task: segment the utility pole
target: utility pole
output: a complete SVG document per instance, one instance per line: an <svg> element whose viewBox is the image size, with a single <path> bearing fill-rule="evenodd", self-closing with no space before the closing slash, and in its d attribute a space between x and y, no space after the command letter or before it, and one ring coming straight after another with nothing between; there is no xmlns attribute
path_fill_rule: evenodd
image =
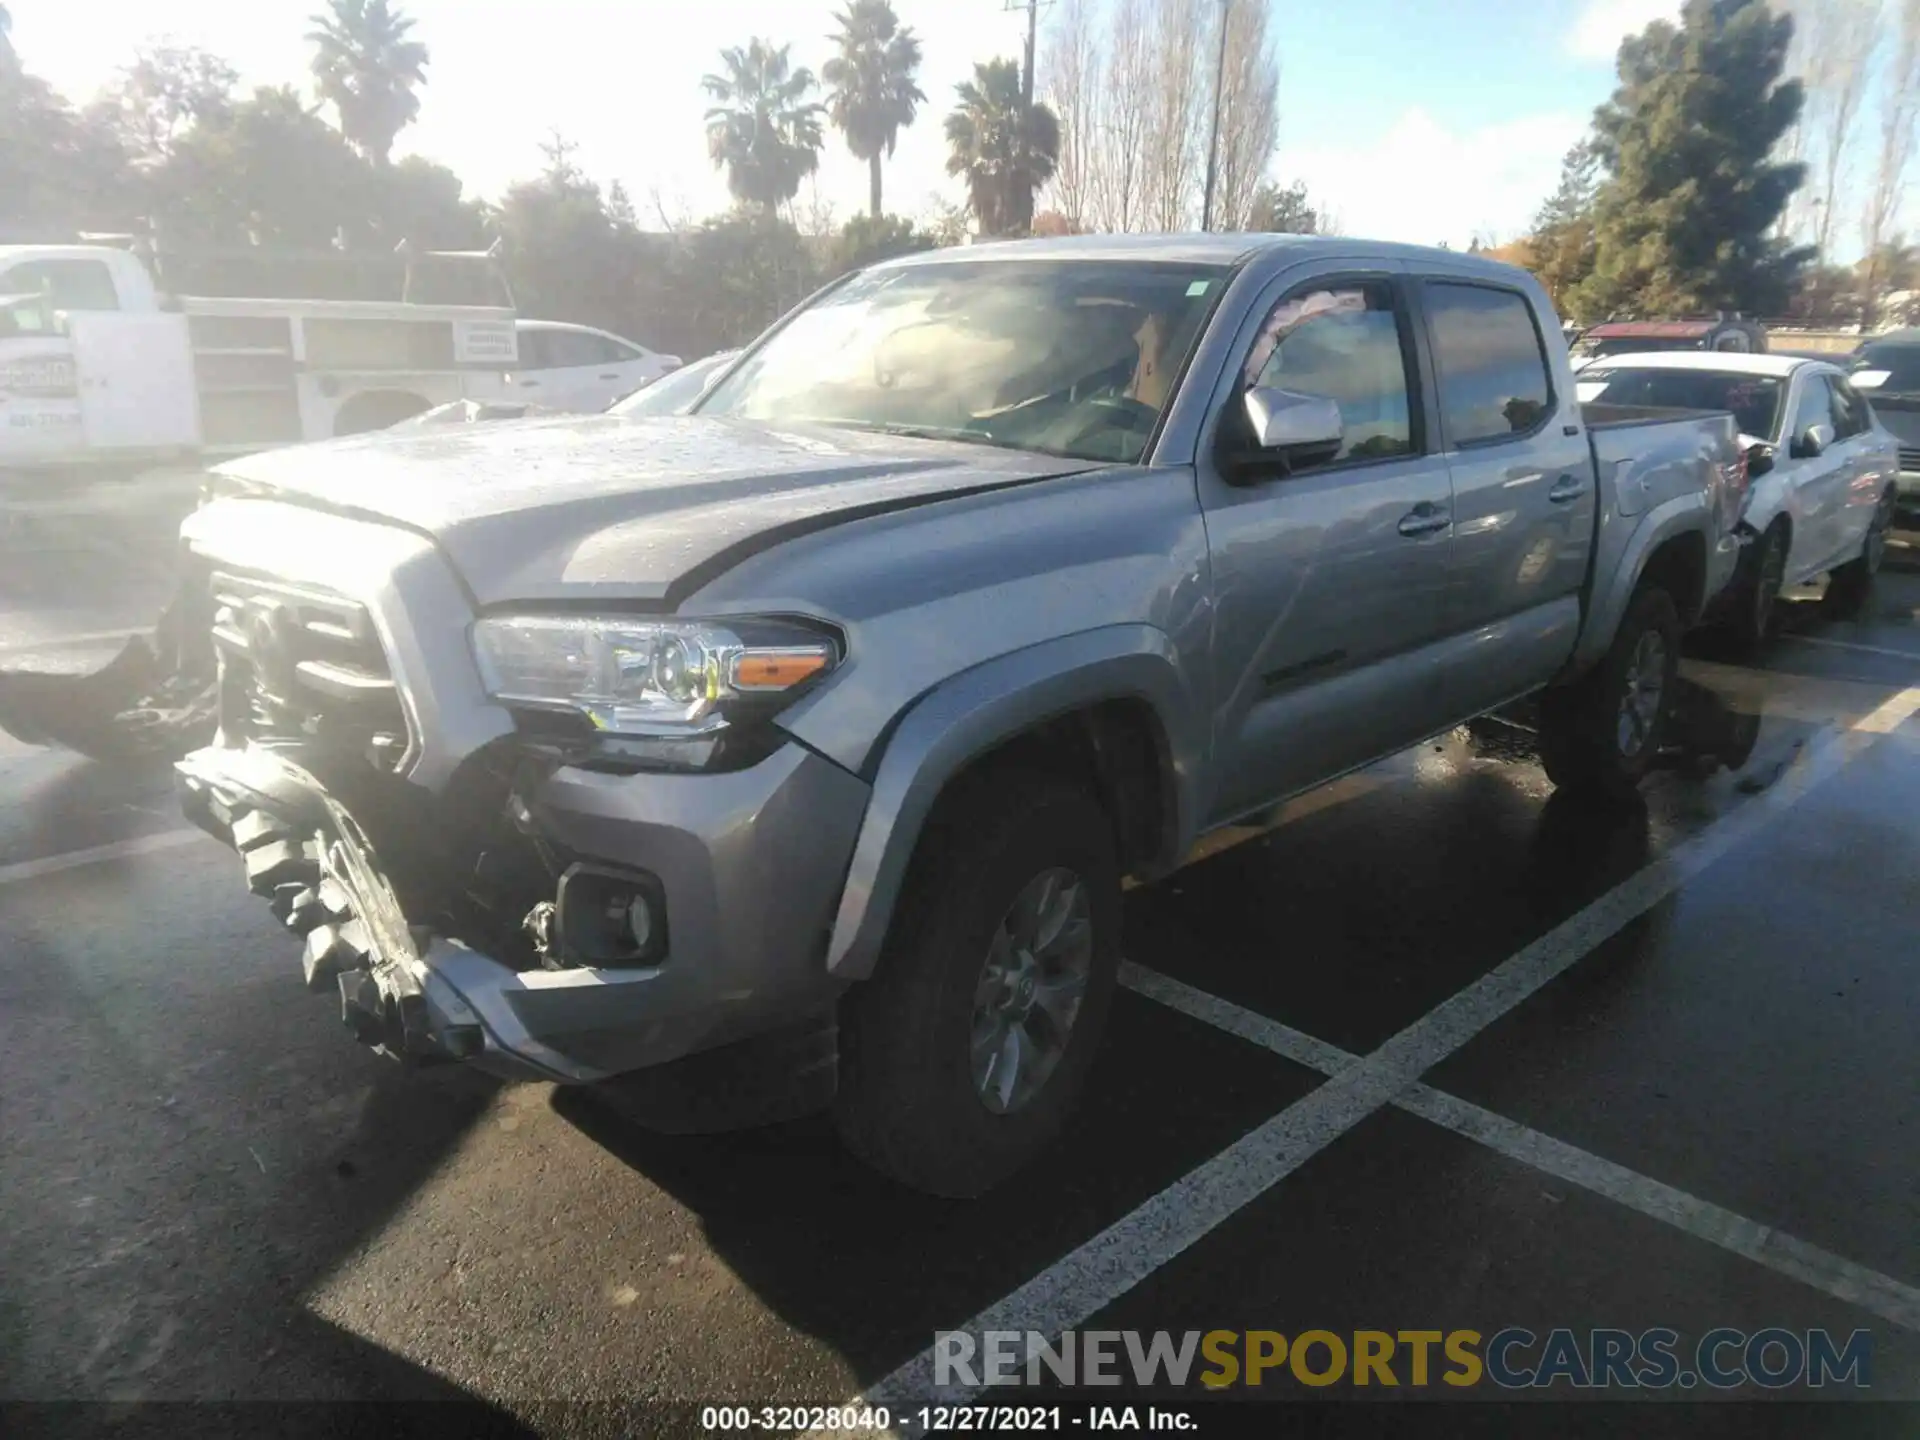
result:
<svg viewBox="0 0 1920 1440"><path fill-rule="evenodd" d="M1038 0L1008 0L1003 9L1010 10L1024 8L1027 13L1027 25L1022 72L1023 107L1021 129L1023 133L1034 105ZM1032 197L1029 196L1025 206L1024 223L1030 227L1032 219Z"/></svg>
<svg viewBox="0 0 1920 1440"><path fill-rule="evenodd" d="M1028 24L1025 46L1023 80L1023 103L1030 113L1034 102L1037 22L1038 0L1027 0Z"/></svg>
<svg viewBox="0 0 1920 1440"><path fill-rule="evenodd" d="M1221 117L1229 15L1231 0L1220 0L1219 36L1208 153L1203 194L1202 232L1211 230L1213 196L1216 177L1218 136Z"/></svg>

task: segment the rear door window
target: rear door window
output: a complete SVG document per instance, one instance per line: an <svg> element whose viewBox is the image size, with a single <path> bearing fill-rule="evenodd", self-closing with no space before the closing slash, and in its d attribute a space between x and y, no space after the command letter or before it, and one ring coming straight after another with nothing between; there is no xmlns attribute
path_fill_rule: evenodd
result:
<svg viewBox="0 0 1920 1440"><path fill-rule="evenodd" d="M1550 372L1530 303L1520 293L1473 284L1428 280L1424 286L1425 304L1439 382L1440 403L1451 445L1459 446L1490 442L1530 433L1543 423L1554 405Z"/></svg>
<svg viewBox="0 0 1920 1440"><path fill-rule="evenodd" d="M548 338L550 354L549 363L553 368L572 368L596 366L616 363L620 357L614 345L603 337L590 333L563 330L550 332Z"/></svg>
<svg viewBox="0 0 1920 1440"><path fill-rule="evenodd" d="M522 329L516 333L517 368L530 370L550 368L551 363L548 354L547 340L549 331Z"/></svg>

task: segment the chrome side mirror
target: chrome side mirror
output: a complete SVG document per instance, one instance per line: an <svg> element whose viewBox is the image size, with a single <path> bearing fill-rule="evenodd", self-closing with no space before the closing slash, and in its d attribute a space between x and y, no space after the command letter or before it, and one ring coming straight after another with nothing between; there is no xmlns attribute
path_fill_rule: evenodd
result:
<svg viewBox="0 0 1920 1440"><path fill-rule="evenodd" d="M1328 398L1277 389L1254 387L1245 392L1244 406L1256 445L1262 450L1282 452L1289 458L1324 459L1337 451L1343 439L1344 427L1338 403Z"/></svg>

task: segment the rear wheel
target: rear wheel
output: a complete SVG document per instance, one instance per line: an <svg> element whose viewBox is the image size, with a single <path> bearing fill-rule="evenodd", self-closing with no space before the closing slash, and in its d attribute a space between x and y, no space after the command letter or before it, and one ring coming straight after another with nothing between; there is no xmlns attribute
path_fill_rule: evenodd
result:
<svg viewBox="0 0 1920 1440"><path fill-rule="evenodd" d="M1734 608L1729 619L1729 629L1735 643L1745 655L1752 656L1763 650L1774 635L1778 614L1778 602L1785 576L1790 537L1784 523L1777 522L1768 528L1755 547L1748 571L1734 598Z"/></svg>
<svg viewBox="0 0 1920 1440"><path fill-rule="evenodd" d="M1889 490L1882 496L1871 520L1858 557L1833 571L1823 601L1823 608L1834 618L1850 620L1860 617L1868 607L1874 591L1876 577L1883 561L1895 507L1895 492Z"/></svg>
<svg viewBox="0 0 1920 1440"><path fill-rule="evenodd" d="M913 1187L953 1198L979 1195L1032 1160L1056 1139L1083 1088L1117 980L1120 878L1111 827L1104 812L1082 788L1043 773L1006 770L975 783L937 813L924 836L875 977L850 991L842 1012L842 1072L835 1119L849 1148L882 1171Z"/></svg>
<svg viewBox="0 0 1920 1440"><path fill-rule="evenodd" d="M1617 798L1631 792L1651 769L1665 734L1669 705L1675 692L1682 628L1673 598L1661 587L1644 582L1631 599L1608 652L1596 667L1574 684L1548 691L1541 699L1540 753L1548 777L1561 789Z"/></svg>

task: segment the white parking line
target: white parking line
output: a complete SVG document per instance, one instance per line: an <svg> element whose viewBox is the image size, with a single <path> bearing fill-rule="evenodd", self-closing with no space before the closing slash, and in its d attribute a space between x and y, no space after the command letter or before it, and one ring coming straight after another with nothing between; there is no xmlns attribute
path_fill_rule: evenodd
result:
<svg viewBox="0 0 1920 1440"><path fill-rule="evenodd" d="M174 829L155 834L0 866L0 887L28 881L78 868L170 850L209 838L197 829Z"/></svg>
<svg viewBox="0 0 1920 1440"><path fill-rule="evenodd" d="M1394 1102L1396 1106L1541 1171L1567 1181L1878 1316L1907 1330L1920 1331L1920 1290L1899 1281L1472 1104L1418 1084Z"/></svg>
<svg viewBox="0 0 1920 1440"><path fill-rule="evenodd" d="M1920 664L1920 652L1912 652L1889 647L1877 646L1822 637L1787 633L1778 638L1796 643L1872 654L1901 659Z"/></svg>
<svg viewBox="0 0 1920 1440"><path fill-rule="evenodd" d="M1910 1330L1920 1330L1920 1290L1872 1270L1424 1084L1414 1084L1391 1104L1511 1158L1668 1224ZM1128 963L1121 977L1126 988L1329 1077L1363 1062L1362 1057L1144 967Z"/></svg>
<svg viewBox="0 0 1920 1440"><path fill-rule="evenodd" d="M1331 1143L1408 1090L1420 1076L1743 841L1753 836L1874 742L1920 710L1920 687L1893 696L1842 735L1828 730L1816 738L1773 786L1656 860L1403 1030L1367 1057L1336 1071L1325 1083L1158 1193L957 1329L1056 1332L1076 1327L1177 1256ZM980 1387L935 1384L931 1347L868 1389L857 1403L885 1405L899 1415L922 1403L964 1404Z"/></svg>

